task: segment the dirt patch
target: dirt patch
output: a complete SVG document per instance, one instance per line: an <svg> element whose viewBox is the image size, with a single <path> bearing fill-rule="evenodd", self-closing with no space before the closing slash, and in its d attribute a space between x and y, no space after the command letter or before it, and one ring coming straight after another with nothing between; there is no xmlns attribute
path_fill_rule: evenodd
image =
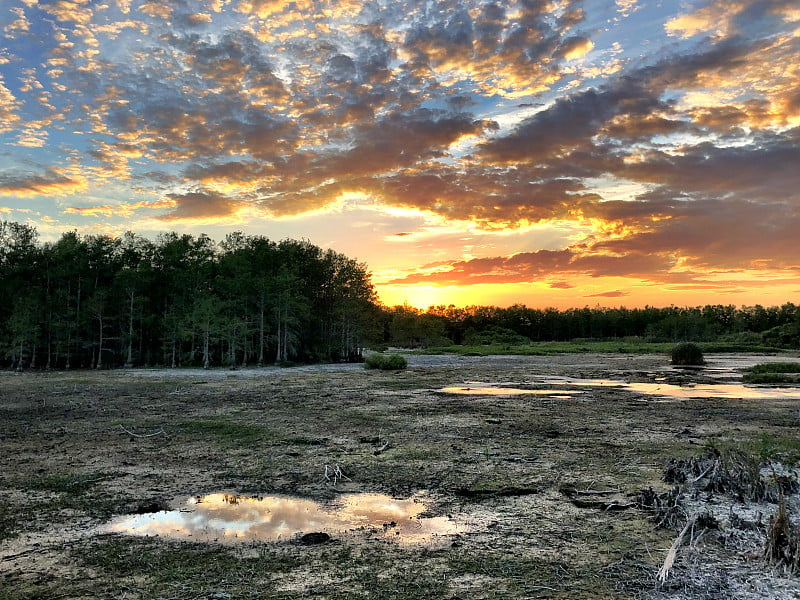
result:
<svg viewBox="0 0 800 600"><path fill-rule="evenodd" d="M795 598L799 579L764 560L764 543L774 498L742 501L722 491L700 492L682 504L686 514L671 527L657 527L652 512L636 503L643 489L665 495L675 484L664 481L664 466L706 457L709 448L732 448L770 464L790 465L797 457L796 432L800 422L800 400L789 398L682 398L668 404L624 386L574 386L576 395L557 397L541 394L487 396L439 393L445 387L483 385L544 391L560 378L652 383L736 381L739 369L765 360L762 356L708 357L707 370L671 370L664 356L566 355L554 357L408 357L409 369L398 372L369 371L355 365L232 371L122 371L0 375L0 573L3 600L37 597L82 598L424 598ZM289 495L329 502L347 491L409 498L425 489L428 500L425 517L452 517L465 525L463 533L438 537L435 543L408 546L367 528L315 544L268 541L234 547L97 533L112 517L160 510L181 497L206 494ZM679 530L691 515L710 506L720 527L681 546L666 582L656 577Z"/></svg>

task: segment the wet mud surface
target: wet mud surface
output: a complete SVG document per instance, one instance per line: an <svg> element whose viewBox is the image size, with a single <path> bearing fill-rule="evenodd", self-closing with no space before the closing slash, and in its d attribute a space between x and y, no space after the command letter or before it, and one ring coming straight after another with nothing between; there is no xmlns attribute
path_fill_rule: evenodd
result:
<svg viewBox="0 0 800 600"><path fill-rule="evenodd" d="M681 547L666 582L656 578L678 530L656 526L653 514L637 503L643 489L665 494L673 486L662 478L668 461L702 456L711 447L727 447L775 458L798 438L800 399L790 394L741 394L662 396L635 385L692 386L737 385L744 366L788 357L712 355L705 370L673 370L663 356L581 354L550 357L493 357L409 356L409 369L398 372L369 371L358 365L273 369L81 372L0 374L0 598L560 598L800 598L800 580L763 561L764 533L774 502L741 502L722 493L698 495L683 507L685 516L712 506L721 526ZM392 539L390 516L320 536L322 527L300 525L279 539L257 539L234 545L108 532L112 520L180 509L179 500L211 494L299 499L335 505L351 494L383 495L403 501L424 494L424 511L413 517L455 523L458 527L404 544ZM526 390L533 393L450 393L465 388Z"/></svg>

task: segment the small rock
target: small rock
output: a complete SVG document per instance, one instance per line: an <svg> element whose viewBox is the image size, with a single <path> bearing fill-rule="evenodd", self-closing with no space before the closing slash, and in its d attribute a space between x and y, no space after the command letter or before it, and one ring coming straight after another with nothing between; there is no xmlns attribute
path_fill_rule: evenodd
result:
<svg viewBox="0 0 800 600"><path fill-rule="evenodd" d="M331 538L329 534L322 532L313 532L302 535L300 538L300 543L304 545L313 545L325 543L331 540Z"/></svg>

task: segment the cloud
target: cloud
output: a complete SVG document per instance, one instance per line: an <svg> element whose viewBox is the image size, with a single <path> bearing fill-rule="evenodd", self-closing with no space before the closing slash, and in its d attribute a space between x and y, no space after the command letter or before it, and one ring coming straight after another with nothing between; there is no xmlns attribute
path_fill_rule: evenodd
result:
<svg viewBox="0 0 800 600"><path fill-rule="evenodd" d="M167 199L175 205L172 211L157 218L163 221L171 222L178 221L200 221L234 216L242 207L241 203L216 193L204 191L195 191L182 194L172 193L167 195Z"/></svg>
<svg viewBox="0 0 800 600"><path fill-rule="evenodd" d="M583 295L585 297L593 297L616 298L629 296L630 292L623 290L611 290L613 291L599 292L601 293Z"/></svg>
<svg viewBox="0 0 800 600"><path fill-rule="evenodd" d="M107 217L114 216L118 216L128 218L134 215L137 211L144 210L157 210L176 207L177 202L172 199L165 199L153 202L145 202L110 204L86 207L69 207L64 210L64 214L77 214L83 216L93 217L98 215Z"/></svg>
<svg viewBox="0 0 800 600"><path fill-rule="evenodd" d="M6 133L14 130L15 123L19 123L21 119L17 111L18 111L22 104L5 85L2 74L0 72L0 133Z"/></svg>
<svg viewBox="0 0 800 600"><path fill-rule="evenodd" d="M555 289L566 289L581 277L628 277L674 285L717 285L701 277L716 270L791 268L800 186L800 93L797 88L800 14L791 0L742 0L695 5L668 19L638 0L616 0L598 14L596 3L469 0L382 3L255 0L184 2L49 0L44 3L18 2L5 17L0 57L6 76L0 80L0 125L8 165L0 178L0 193L7 197L62 196L92 189L85 206L67 209L70 214L111 218L158 208L162 221L227 220L256 211L273 220L338 208L344 194L359 193L383 210L413 211L439 227L465 224L484 235L514 231L524 252L465 245L461 256L419 273L419 281L543 282ZM533 224L570 223L559 241L537 239ZM629 28L635 25L652 37L645 46ZM114 200L126 184L133 198L123 204ZM420 238L392 235L394 247ZM409 232L406 223L386 231Z"/></svg>
<svg viewBox="0 0 800 600"><path fill-rule="evenodd" d="M88 186L86 178L80 175L68 174L58 169L52 168L41 174L22 173L18 174L0 173L0 195L26 197L57 195L69 195L85 191Z"/></svg>

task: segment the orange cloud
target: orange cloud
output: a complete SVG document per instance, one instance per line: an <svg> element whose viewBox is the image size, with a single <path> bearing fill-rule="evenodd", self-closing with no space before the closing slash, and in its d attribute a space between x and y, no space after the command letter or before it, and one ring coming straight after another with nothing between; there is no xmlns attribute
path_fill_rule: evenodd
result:
<svg viewBox="0 0 800 600"><path fill-rule="evenodd" d="M115 205L105 205L90 207L69 207L64 210L64 214L74 214L91 217L100 215L108 217L114 216L129 217L133 215L136 211L144 209L153 210L168 208L172 208L176 206L176 201L169 199L166 199L153 202L148 202L144 201L132 203L123 203Z"/></svg>
<svg viewBox="0 0 800 600"><path fill-rule="evenodd" d="M171 212L156 218L165 221L190 221L214 219L233 216L241 208L243 204L216 193L205 191L196 191L182 194L168 194L167 198L174 208Z"/></svg>
<svg viewBox="0 0 800 600"><path fill-rule="evenodd" d="M0 174L0 195L25 197L69 195L85 191L88 187L88 182L85 177L75 174L68 175L57 169L51 169L40 175L27 174L15 175L8 175Z"/></svg>

